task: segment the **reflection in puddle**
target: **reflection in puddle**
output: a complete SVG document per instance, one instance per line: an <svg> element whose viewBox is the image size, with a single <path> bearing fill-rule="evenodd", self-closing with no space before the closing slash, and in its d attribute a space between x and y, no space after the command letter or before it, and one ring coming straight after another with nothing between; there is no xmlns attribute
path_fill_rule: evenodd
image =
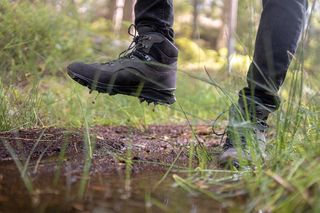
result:
<svg viewBox="0 0 320 213"><path fill-rule="evenodd" d="M204 212L223 211L221 204L206 196L201 194L192 194L178 187L174 186L174 181L171 175L154 190L152 190L157 183L162 177L164 173L148 171L132 175L130 180L126 179L124 174L115 173L110 175L97 174L88 179L83 199L79 200L79 192L81 177L75 174L66 174L63 179L56 186L53 184L54 174L49 174L32 176L34 191L32 196L28 193L14 164L0 163L0 212L28 212L32 211L41 212L61 212L69 211L104 212L167 212Z"/></svg>

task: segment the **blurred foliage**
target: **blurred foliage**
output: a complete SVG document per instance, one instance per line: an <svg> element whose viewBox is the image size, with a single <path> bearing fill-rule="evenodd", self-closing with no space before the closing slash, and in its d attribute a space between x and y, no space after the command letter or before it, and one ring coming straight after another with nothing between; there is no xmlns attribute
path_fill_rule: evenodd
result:
<svg viewBox="0 0 320 213"><path fill-rule="evenodd" d="M181 59L187 61L191 61L193 62L199 60L197 59L201 59L205 58L205 51L196 43L189 39L185 37L183 38L178 38L176 39L176 43L180 50L181 54Z"/></svg>
<svg viewBox="0 0 320 213"><path fill-rule="evenodd" d="M44 125L37 123L40 121L38 117L38 112L40 105L40 98L36 88L31 86L30 88L25 88L22 92L19 88L15 88L12 86L7 86L3 85L0 80L0 131L9 130L15 129L23 127L33 127L37 125Z"/></svg>
<svg viewBox="0 0 320 213"><path fill-rule="evenodd" d="M113 7L103 7L113 1L87 0L64 1L60 0L0 0L0 131L29 127L46 126L81 127L86 120L90 125L130 125L143 128L150 124L187 123L186 115L192 124L200 123L211 126L213 119L223 115L216 123L218 129L226 127L227 113L223 114L237 97L237 91L246 84L246 74L254 48L254 43L261 10L261 1L247 0L239 1L238 28L235 35L237 42L236 47L237 53L231 56L231 73L227 73L227 52L226 48L212 49L212 45L219 33L217 29L207 29L199 24L199 37L195 40L190 38L193 31L191 21L193 9L191 1L174 0L176 17L175 29L177 37L176 43L180 50L177 90L177 104L170 106L158 106L154 108L140 103L137 98L118 95L114 97L103 95L96 97L89 94L87 89L65 77L65 66L73 60L102 61L113 59L128 46L132 39L127 35L128 22L123 22L121 32L114 32L112 19L108 18ZM319 55L320 51L320 9L319 3L315 9L307 35L302 36L301 47L293 61L284 84L280 92L284 101L277 113L271 116L270 123L277 130L271 134L271 159L266 168L273 169L278 175L266 175L260 168L244 179L244 185L235 184L249 193L249 202L241 200L247 206L247 211L288 212L288 210L305 212L305 205L319 205L319 193L315 193L319 184L319 153L319 78L318 69L320 65ZM224 0L201 0L199 7L200 15L211 20L221 19ZM277 186L286 184L285 179L295 187L293 191ZM303 89L303 93L297 92L295 84ZM217 179L210 175L209 181L213 180L216 185ZM286 149L277 149L278 144ZM304 175L311 171L311 175Z"/></svg>
<svg viewBox="0 0 320 213"><path fill-rule="evenodd" d="M39 3L31 4L27 1L19 2L13 2L6 0L0 1L0 50L1 48L0 57L1 76L7 80L14 80L16 76L20 81L31 75L47 73L54 74L61 70L61 67L69 60L76 58L82 58L92 54L91 41L87 34L83 32L83 24L76 18L67 16L63 11L58 12L49 5Z"/></svg>
<svg viewBox="0 0 320 213"><path fill-rule="evenodd" d="M115 32L113 20L107 18L111 10L103 7L113 1L105 1L81 0L69 1L51 0L19 1L1 0L0 5L0 74L2 83L0 89L1 98L0 111L2 118L1 129L9 129L14 127L15 118L22 119L15 124L27 123L37 125L70 125L79 126L82 122L79 112L79 104L83 104L95 98L88 95L86 90L65 78L65 67L72 61L78 60L90 62L102 62L114 59L122 51L126 49L132 40L127 32L130 22L123 22L120 32ZM208 73L226 91L235 97L239 89L246 84L246 74L254 48L254 40L259 20L262 3L251 0L239 1L238 29L236 34L237 46L237 53L231 57L232 73L227 73L227 52L226 48L216 49L212 48L210 37L217 37L217 29L208 30L199 24L199 38L192 40L192 15L193 9L191 1L174 0L176 20L175 24L176 38L176 43L180 50L179 61L179 76L177 94L178 98L192 115L199 120L208 120L216 115L211 111L214 107L215 112L222 112L228 105L230 100L225 100L225 96L220 94L217 88L196 78L208 79ZM96 105L87 105L87 110L94 124L136 124L144 120L144 124L170 122L181 122L185 120L184 115L177 111L173 112L163 106L155 113L143 107L134 99L122 96L109 98L109 96L98 99ZM305 90L314 95L316 90L313 81L317 81L318 56L320 52L320 23L320 17L319 13L314 12L308 36L302 44L305 45L303 53L304 66L308 79ZM211 20L220 20L223 12L223 1L202 0L199 9L200 15ZM283 97L287 97L286 90L282 90ZM32 116L25 116L27 111L32 112ZM316 11L319 11L318 5Z"/></svg>
<svg viewBox="0 0 320 213"><path fill-rule="evenodd" d="M320 52L320 35L319 37L320 31L320 12L319 14L320 8L320 4L316 4L316 9L317 10L312 13L312 17L310 21L310 23L308 35L306 35L306 40L304 44L305 54L304 59L305 57L305 63L304 65L311 75L315 75L318 73L318 69L320 66L320 62L319 58Z"/></svg>
<svg viewBox="0 0 320 213"><path fill-rule="evenodd" d="M250 0L245 0L243 1L239 1L238 10L238 17L236 37L238 42L237 43L237 51L245 55L253 55L254 50L255 38L257 32L257 28L259 23L260 18L260 14L262 10L262 6L260 1Z"/></svg>

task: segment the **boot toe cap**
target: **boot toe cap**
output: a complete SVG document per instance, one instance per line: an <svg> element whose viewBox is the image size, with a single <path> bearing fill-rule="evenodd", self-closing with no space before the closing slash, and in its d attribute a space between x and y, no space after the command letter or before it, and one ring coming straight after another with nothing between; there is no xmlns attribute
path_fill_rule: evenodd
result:
<svg viewBox="0 0 320 213"><path fill-rule="evenodd" d="M68 73L79 73L79 74L83 72L84 69L83 69L85 66L85 64L80 62L73 62L75 63L70 63L72 64L68 65L67 69Z"/></svg>
<svg viewBox="0 0 320 213"><path fill-rule="evenodd" d="M85 78L92 79L95 75L97 71L97 70L94 65L95 64L87 64L80 62L74 62L67 67L67 71L70 76L84 77Z"/></svg>

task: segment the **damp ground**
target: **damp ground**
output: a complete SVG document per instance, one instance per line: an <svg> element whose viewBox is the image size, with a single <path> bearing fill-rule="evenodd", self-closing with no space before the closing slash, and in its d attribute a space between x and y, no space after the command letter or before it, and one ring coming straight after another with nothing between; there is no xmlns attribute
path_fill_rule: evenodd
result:
<svg viewBox="0 0 320 213"><path fill-rule="evenodd" d="M212 158L208 165L209 169L219 169L215 160L221 150L220 145L220 138L213 135L210 126L197 126L192 129L188 126L180 125L168 126L149 126L144 128L122 127L124 126L112 127L99 126L88 129L59 129L55 128L27 129L0 133L0 212L141 212L201 212L226 211L226 205L211 198L202 193L186 190L174 181L173 176L186 177L200 163L196 157L190 156L190 147L199 143L205 147L208 153Z"/></svg>

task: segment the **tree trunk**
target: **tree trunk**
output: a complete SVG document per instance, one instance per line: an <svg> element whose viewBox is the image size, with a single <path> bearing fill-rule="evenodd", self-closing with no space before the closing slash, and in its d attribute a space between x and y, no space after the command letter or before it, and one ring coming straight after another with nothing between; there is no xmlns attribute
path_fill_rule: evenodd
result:
<svg viewBox="0 0 320 213"><path fill-rule="evenodd" d="M116 10L116 6L117 2L116 0L109 0L107 3L107 7L109 8L107 13L105 17L105 18L109 20L113 20L114 14Z"/></svg>
<svg viewBox="0 0 320 213"><path fill-rule="evenodd" d="M123 18L124 21L127 21L132 23L134 20L134 6L136 1L134 0L126 0L124 5Z"/></svg>
<svg viewBox="0 0 320 213"><path fill-rule="evenodd" d="M224 0L223 17L223 24L221 28L219 38L217 43L217 47L220 48L226 47L228 50L228 69L229 73L231 71L230 62L232 54L234 54L235 50L235 44L234 33L236 32L237 22L238 4L238 0L226 0L225 2Z"/></svg>
<svg viewBox="0 0 320 213"><path fill-rule="evenodd" d="M229 30L228 45L228 49L230 53L234 53L235 49L235 44L234 33L236 32L237 22L238 3L238 0L231 0L230 11L230 12Z"/></svg>
<svg viewBox="0 0 320 213"><path fill-rule="evenodd" d="M217 47L218 49L223 48L227 46L227 40L228 28L230 13L230 4L231 0L225 0L224 3L222 14L222 23L223 23L220 29L220 31L217 43Z"/></svg>
<svg viewBox="0 0 320 213"><path fill-rule="evenodd" d="M119 33L121 29L121 24L122 24L124 8L125 0L117 0L116 3L116 7L113 18L114 30L115 33L118 34L119 34Z"/></svg>
<svg viewBox="0 0 320 213"><path fill-rule="evenodd" d="M192 37L193 39L197 39L199 35L198 23L199 9L199 0L193 0L193 28Z"/></svg>

